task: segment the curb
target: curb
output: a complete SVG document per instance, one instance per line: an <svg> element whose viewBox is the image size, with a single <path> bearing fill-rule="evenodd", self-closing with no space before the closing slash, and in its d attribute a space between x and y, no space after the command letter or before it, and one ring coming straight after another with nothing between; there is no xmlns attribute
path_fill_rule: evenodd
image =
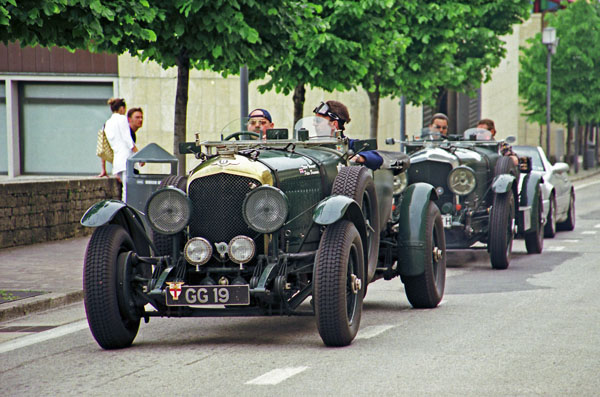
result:
<svg viewBox="0 0 600 397"><path fill-rule="evenodd" d="M3 303L0 307L0 322L6 321L27 315L33 313L47 310L63 306L83 300L83 290L76 290L78 291L58 292L53 292L29 298L21 299L11 303Z"/></svg>

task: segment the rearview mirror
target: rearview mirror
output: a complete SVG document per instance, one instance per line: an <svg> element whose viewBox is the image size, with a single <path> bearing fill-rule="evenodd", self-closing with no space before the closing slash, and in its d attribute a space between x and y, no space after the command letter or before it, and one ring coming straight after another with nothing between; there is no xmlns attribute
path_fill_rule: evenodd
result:
<svg viewBox="0 0 600 397"><path fill-rule="evenodd" d="M558 162L553 165L554 172L555 171L559 173L567 173L569 170L569 165L566 163L562 162Z"/></svg>

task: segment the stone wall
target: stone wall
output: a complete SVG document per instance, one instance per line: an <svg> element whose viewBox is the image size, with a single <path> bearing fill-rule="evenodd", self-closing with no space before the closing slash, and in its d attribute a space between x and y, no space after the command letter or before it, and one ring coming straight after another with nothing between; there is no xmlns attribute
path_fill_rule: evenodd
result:
<svg viewBox="0 0 600 397"><path fill-rule="evenodd" d="M86 235L90 234L94 229L82 227L79 222L82 216L91 205L101 200L112 198L120 198L121 190L120 185L115 178L95 178L88 178L53 180L36 180L0 182L0 248L38 243L48 241Z"/></svg>

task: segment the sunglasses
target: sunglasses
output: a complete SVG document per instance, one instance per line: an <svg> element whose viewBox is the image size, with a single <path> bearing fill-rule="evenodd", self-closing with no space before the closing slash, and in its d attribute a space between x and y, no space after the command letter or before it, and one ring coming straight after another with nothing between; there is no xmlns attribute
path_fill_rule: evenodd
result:
<svg viewBox="0 0 600 397"><path fill-rule="evenodd" d="M253 126L258 125L264 126L270 123L269 122L268 120L261 120L251 119L248 121L248 125L249 125Z"/></svg>
<svg viewBox="0 0 600 397"><path fill-rule="evenodd" d="M313 110L313 114L314 113L329 117L333 120L341 121L345 121L339 116L335 113L330 111L328 106L325 102L321 102L319 106L318 106Z"/></svg>
<svg viewBox="0 0 600 397"><path fill-rule="evenodd" d="M440 130L447 130L448 128L447 126L443 126L435 125L434 123L433 128Z"/></svg>

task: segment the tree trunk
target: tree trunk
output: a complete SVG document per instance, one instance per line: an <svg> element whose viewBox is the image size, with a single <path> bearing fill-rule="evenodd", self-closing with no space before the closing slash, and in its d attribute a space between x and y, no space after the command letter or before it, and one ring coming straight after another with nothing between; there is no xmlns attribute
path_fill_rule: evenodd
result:
<svg viewBox="0 0 600 397"><path fill-rule="evenodd" d="M369 137L372 139L377 139L378 131L378 126L379 104L380 95L379 82L379 78L375 76L375 90L372 92L366 92L369 98L370 104L370 128Z"/></svg>
<svg viewBox="0 0 600 397"><path fill-rule="evenodd" d="M567 130L566 147L565 158L566 162L570 164L570 165L574 165L573 161L572 160L572 141L573 137L572 126L570 116L567 121Z"/></svg>
<svg viewBox="0 0 600 397"><path fill-rule="evenodd" d="M188 57L185 50L183 50L177 60L177 66L178 70L176 95L175 104L174 137L174 152L178 160L178 168L177 175L186 175L186 160L185 155L179 153L179 143L186 142L187 107L188 101L189 79L189 72L190 66Z"/></svg>
<svg viewBox="0 0 600 397"><path fill-rule="evenodd" d="M595 153L594 152L595 158L594 156L596 165L597 166L600 160L598 154L599 156L599 148L600 128L600 124L596 124L595 127L595 132L596 130L595 137L595 145L594 149Z"/></svg>
<svg viewBox="0 0 600 397"><path fill-rule="evenodd" d="M295 87L293 95L294 111L294 126L303 116L303 109L305 100L305 96L306 92L304 84L300 83Z"/></svg>

